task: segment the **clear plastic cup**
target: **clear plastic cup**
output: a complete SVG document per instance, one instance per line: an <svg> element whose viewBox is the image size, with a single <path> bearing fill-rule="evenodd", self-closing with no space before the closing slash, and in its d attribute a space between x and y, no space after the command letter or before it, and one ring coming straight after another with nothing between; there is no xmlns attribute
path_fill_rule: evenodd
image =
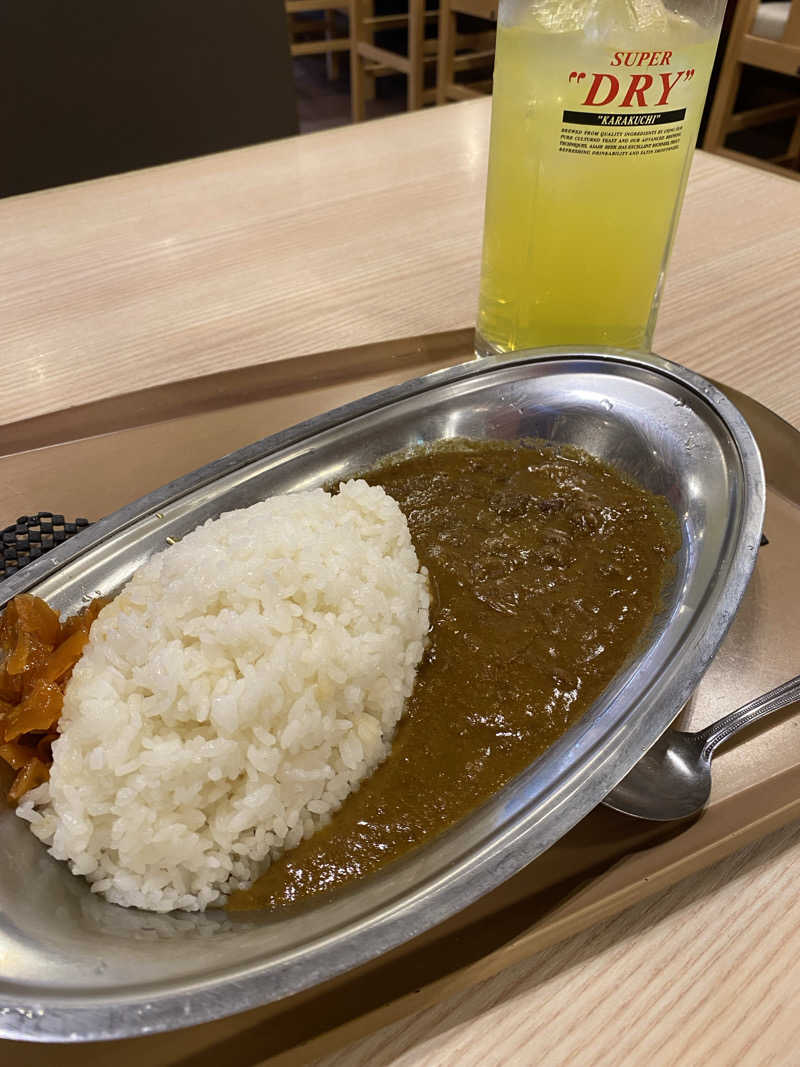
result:
<svg viewBox="0 0 800 1067"><path fill-rule="evenodd" d="M662 289L718 41L725 0L595 0L500 0L476 351L483 355L551 345L604 345L647 351L650 347Z"/></svg>

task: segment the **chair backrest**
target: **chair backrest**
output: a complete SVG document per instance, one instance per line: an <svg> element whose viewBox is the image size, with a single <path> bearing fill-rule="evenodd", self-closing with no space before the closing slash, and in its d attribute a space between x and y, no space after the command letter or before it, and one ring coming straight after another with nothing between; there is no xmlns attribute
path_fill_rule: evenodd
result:
<svg viewBox="0 0 800 1067"><path fill-rule="evenodd" d="M12 0L0 7L0 197L255 143L298 132L284 5L264 0L32 0Z"/></svg>
<svg viewBox="0 0 800 1067"><path fill-rule="evenodd" d="M777 4L761 3L757 0L749 0L747 16L743 24L744 30L738 50L738 60L743 63L789 75L800 75L800 0L791 0L781 34L766 36L757 33L759 16L768 15L773 8L778 8ZM786 5L781 3L781 13L786 12ZM732 41L736 30L736 21L732 33Z"/></svg>
<svg viewBox="0 0 800 1067"><path fill-rule="evenodd" d="M800 73L800 0L765 3L754 0L739 0L734 12L723 60L710 107L703 142L705 149L785 175L794 175L800 159L800 97L796 93L770 103L737 108L743 71L748 67L776 72L797 77ZM728 145L727 137L770 123L793 119L785 149L766 157L751 153L752 139L746 150Z"/></svg>
<svg viewBox="0 0 800 1067"><path fill-rule="evenodd" d="M793 0L790 6L789 13L782 40L784 44L800 47L800 0ZM800 68L797 72L800 73Z"/></svg>
<svg viewBox="0 0 800 1067"><path fill-rule="evenodd" d="M496 23L498 0L439 0L438 53L436 99L438 105L454 100L466 100L492 93L491 71L493 67L496 38L496 27L481 31L458 32L458 16L464 15ZM469 81L459 80L457 74L466 71L474 72L478 77L471 77Z"/></svg>

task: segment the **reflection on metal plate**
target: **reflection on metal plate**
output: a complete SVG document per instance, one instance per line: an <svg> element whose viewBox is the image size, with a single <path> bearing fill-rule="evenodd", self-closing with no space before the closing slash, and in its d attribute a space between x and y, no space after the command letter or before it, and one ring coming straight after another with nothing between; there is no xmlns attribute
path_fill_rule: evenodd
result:
<svg viewBox="0 0 800 1067"><path fill-rule="evenodd" d="M553 351L513 360L474 362L410 381L265 439L189 475L101 520L0 586L0 605L20 591L33 590L67 613L79 607L86 592L113 593L152 552L222 511L340 477L412 444L460 435L482 438L539 437L583 447L669 499L681 521L683 544L665 602L643 649L581 720L534 765L452 830L388 869L299 915L147 914L108 905L53 859L9 811L0 815L0 1035L31 1040L86 1040L130 1035L192 1025L287 996L375 957L446 918L493 888L540 854L594 807L668 725L702 676L739 605L758 551L764 503L764 476L755 440L735 407L711 383L671 363L605 351Z"/></svg>

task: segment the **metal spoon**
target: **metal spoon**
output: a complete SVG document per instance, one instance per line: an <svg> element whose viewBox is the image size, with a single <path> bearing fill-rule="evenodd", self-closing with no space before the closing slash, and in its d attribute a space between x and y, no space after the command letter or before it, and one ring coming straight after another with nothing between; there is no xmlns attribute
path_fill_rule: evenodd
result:
<svg viewBox="0 0 800 1067"><path fill-rule="evenodd" d="M736 710L697 733L668 730L611 792L603 803L621 813L648 820L663 821L685 818L698 812L707 802L711 786L711 759L717 747L741 729L772 713L800 699L800 676L797 676Z"/></svg>

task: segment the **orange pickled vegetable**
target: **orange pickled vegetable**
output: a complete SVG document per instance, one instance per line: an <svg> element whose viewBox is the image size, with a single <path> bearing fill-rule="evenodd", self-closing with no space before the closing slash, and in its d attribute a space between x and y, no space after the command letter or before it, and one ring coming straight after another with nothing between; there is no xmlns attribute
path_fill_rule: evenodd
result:
<svg viewBox="0 0 800 1067"><path fill-rule="evenodd" d="M11 652L15 645L19 634L19 618L14 599L7 606L0 617L0 652L7 654Z"/></svg>
<svg viewBox="0 0 800 1067"><path fill-rule="evenodd" d="M6 762L15 770L21 769L31 758L31 752L29 747L13 742L0 745L0 757Z"/></svg>
<svg viewBox="0 0 800 1067"><path fill-rule="evenodd" d="M63 692L58 686L43 679L39 679L28 697L13 710L3 721L4 731L4 738L6 742L15 740L23 734L35 732L48 732L57 721L62 709L63 701Z"/></svg>
<svg viewBox="0 0 800 1067"><path fill-rule="evenodd" d="M0 620L0 647L8 653L4 669L10 675L17 675L36 668L41 662L48 649L56 646L60 639L60 626L58 614L42 600L27 594L22 594L11 601Z"/></svg>
<svg viewBox="0 0 800 1067"><path fill-rule="evenodd" d="M9 800L15 803L28 791L48 780L49 776L49 768L37 757L33 756L20 770L14 780L8 794Z"/></svg>
<svg viewBox="0 0 800 1067"><path fill-rule="evenodd" d="M22 687L22 680L20 676L13 676L8 674L4 666L0 666L0 701L14 703L18 702L21 697Z"/></svg>
<svg viewBox="0 0 800 1067"><path fill-rule="evenodd" d="M84 647L88 640L89 635L87 630L80 629L70 635L49 655L43 669L43 677L49 682L54 682L63 677L70 671L81 655Z"/></svg>
<svg viewBox="0 0 800 1067"><path fill-rule="evenodd" d="M6 672L10 675L18 675L34 671L43 663L46 658L48 647L42 643L34 633L25 630L21 630L15 646L5 663Z"/></svg>
<svg viewBox="0 0 800 1067"><path fill-rule="evenodd" d="M90 603L85 610L61 623L57 612L39 598L24 593L10 602L0 616L0 758L18 771L8 795L14 804L25 792L47 780L52 759L51 747L58 734L58 721L63 705L63 692L75 664L82 654L91 626L107 599L98 598Z"/></svg>
<svg viewBox="0 0 800 1067"><path fill-rule="evenodd" d="M60 641L60 627L59 614L42 599L29 594L22 594L13 599L12 603L15 607L21 626L24 630L38 637L42 644L54 646Z"/></svg>

